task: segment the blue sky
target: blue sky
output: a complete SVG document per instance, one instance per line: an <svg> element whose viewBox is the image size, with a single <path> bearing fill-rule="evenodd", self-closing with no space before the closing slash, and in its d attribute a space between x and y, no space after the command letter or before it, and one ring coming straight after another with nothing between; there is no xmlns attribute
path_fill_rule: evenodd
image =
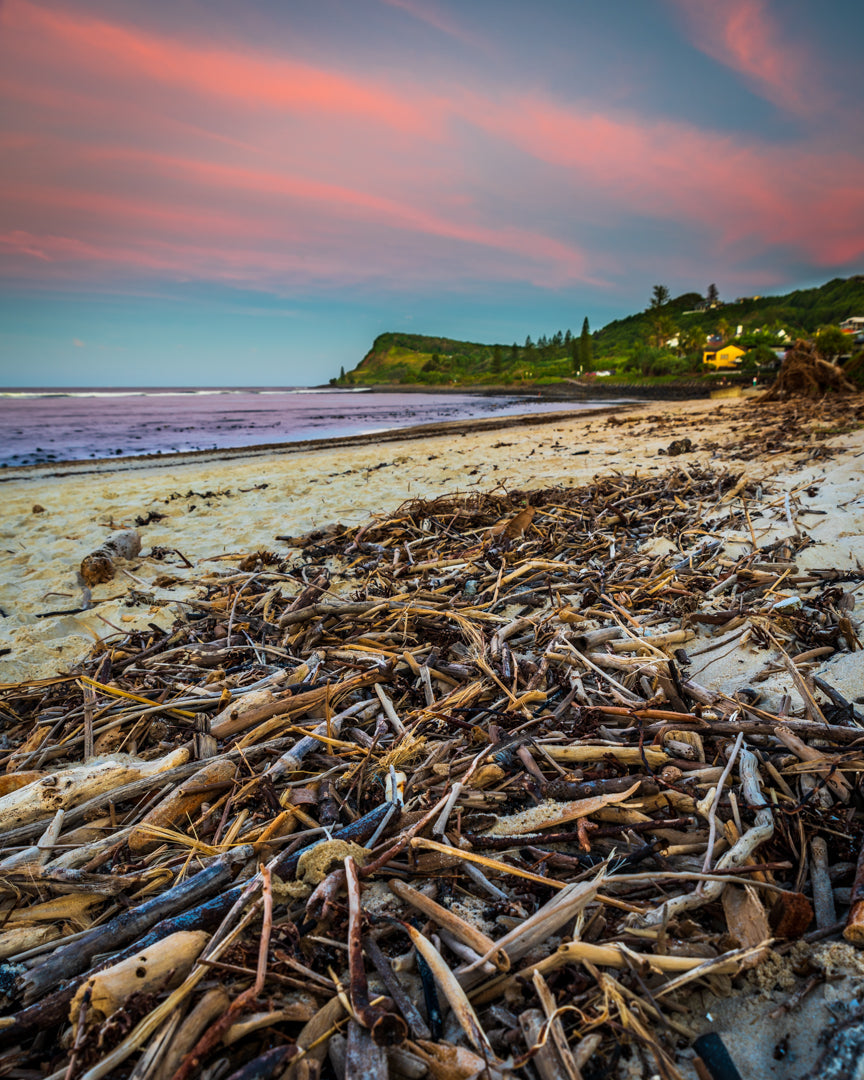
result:
<svg viewBox="0 0 864 1080"><path fill-rule="evenodd" d="M717 283L723 297L786 291L864 270L864 77L860 60L864 8L847 0L624 0L608 3L417 0L182 0L0 0L0 383L7 385L254 385L319 383L356 363L378 332L397 329L504 343L604 322L646 306L655 282L677 294Z"/></svg>

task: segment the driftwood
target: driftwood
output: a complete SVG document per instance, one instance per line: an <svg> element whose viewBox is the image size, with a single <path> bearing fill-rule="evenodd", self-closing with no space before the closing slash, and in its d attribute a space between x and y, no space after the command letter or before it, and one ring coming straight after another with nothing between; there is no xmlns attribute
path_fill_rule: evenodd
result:
<svg viewBox="0 0 864 1080"><path fill-rule="evenodd" d="M141 538L137 530L126 530L114 534L95 550L84 557L80 565L80 575L85 585L89 587L112 580L115 575L115 559L131 560L141 552Z"/></svg>
<svg viewBox="0 0 864 1080"><path fill-rule="evenodd" d="M198 593L169 633L122 633L99 644L69 679L4 688L6 738L0 787L0 994L0 1070L98 1080L109 1075L178 1080L211 1070L241 1078L402 1077L542 1076L545 1080L611 1075L621 1055L673 1077L676 1056L696 1035L687 1013L691 991L716 988L761 965L777 945L816 933L864 942L862 870L844 904L864 835L856 791L864 764L856 707L831 686L830 660L858 649L857 571L830 566L803 572L794 557L808 543L801 504L737 473L689 464L662 475L604 477L583 488L457 496L408 503L359 527L327 530L285 554L262 550L228 565L202 563ZM797 438L820 461L817 403L753 407L753 430L736 448L742 460ZM789 697L759 697L758 680L727 695L699 682L703 654L745 647L745 634ZM760 546L751 522L757 507L788 525L787 539ZM678 543L665 557L644 546L658 535ZM858 419L859 402L843 398L844 423Z"/></svg>
<svg viewBox="0 0 864 1080"><path fill-rule="evenodd" d="M854 394L859 390L845 375L843 369L819 356L814 345L804 339L796 341L786 354L776 379L762 397L762 401L775 401L797 396L820 398L827 393L842 394Z"/></svg>
<svg viewBox="0 0 864 1080"><path fill-rule="evenodd" d="M152 947L94 974L79 986L70 1004L70 1020L75 1031L79 1024L101 1023L119 1009L133 993L148 993L154 990L173 989L186 975L208 941L209 935L202 931L181 931L167 937Z"/></svg>

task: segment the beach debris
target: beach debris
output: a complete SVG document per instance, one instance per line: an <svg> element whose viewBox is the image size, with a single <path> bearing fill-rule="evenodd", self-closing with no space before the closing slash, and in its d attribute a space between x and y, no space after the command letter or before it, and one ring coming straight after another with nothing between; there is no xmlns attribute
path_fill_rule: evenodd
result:
<svg viewBox="0 0 864 1080"><path fill-rule="evenodd" d="M606 476L584 486L413 499L360 525L324 528L228 564L191 567L198 595L178 604L174 627L111 632L66 676L2 687L4 724L0 784L0 1069L9 1075L64 1075L70 1079L218 1076L467 1078L483 1075L576 1080L617 1074L679 1077L682 1055L697 1056L705 1075L737 1076L736 1041L700 1034L691 1003L742 986L794 946L804 973L808 938L864 945L864 818L860 809L861 714L833 685L831 662L859 649L858 569L801 562L810 543L799 497L750 478L730 453L723 467L675 462L666 473ZM816 418L812 402L753 407L754 438L738 440L741 458L796 436L788 416ZM701 669L721 655L746 661L719 687L700 682ZM112 540L101 551L110 563L139 549ZM815 461L831 450L805 436Z"/></svg>
<svg viewBox="0 0 864 1080"><path fill-rule="evenodd" d="M847 377L842 368L820 357L814 344L799 338L786 353L775 380L761 398L762 401L773 401L796 396L815 398L820 398L827 394L857 394L859 389Z"/></svg>
<svg viewBox="0 0 864 1080"><path fill-rule="evenodd" d="M136 528L115 533L94 551L84 557L80 565L80 575L85 585L89 587L112 580L116 573L115 559L133 559L141 552L141 538Z"/></svg>
<svg viewBox="0 0 864 1080"><path fill-rule="evenodd" d="M673 440L665 450L665 454L671 457L693 452L696 448L691 439L686 437L677 440Z"/></svg>

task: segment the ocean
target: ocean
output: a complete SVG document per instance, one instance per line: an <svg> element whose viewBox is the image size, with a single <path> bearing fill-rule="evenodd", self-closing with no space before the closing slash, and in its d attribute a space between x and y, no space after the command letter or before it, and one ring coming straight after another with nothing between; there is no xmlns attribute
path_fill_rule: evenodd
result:
<svg viewBox="0 0 864 1080"><path fill-rule="evenodd" d="M298 388L173 388L107 389L0 390L0 467L42 463L241 447L379 432L413 425L524 413L542 413L595 407L599 403L550 401L518 395L494 397L468 393L410 393Z"/></svg>

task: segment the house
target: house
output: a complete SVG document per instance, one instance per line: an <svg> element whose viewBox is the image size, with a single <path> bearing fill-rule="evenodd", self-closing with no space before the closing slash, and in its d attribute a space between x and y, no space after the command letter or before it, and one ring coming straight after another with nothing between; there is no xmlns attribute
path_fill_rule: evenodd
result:
<svg viewBox="0 0 864 1080"><path fill-rule="evenodd" d="M855 335L864 332L864 315L857 317L850 317L843 321L839 324L841 331L846 334Z"/></svg>
<svg viewBox="0 0 864 1080"><path fill-rule="evenodd" d="M745 350L734 344L718 345L706 347L703 353L703 365L708 365L715 368L732 368L741 363Z"/></svg>

